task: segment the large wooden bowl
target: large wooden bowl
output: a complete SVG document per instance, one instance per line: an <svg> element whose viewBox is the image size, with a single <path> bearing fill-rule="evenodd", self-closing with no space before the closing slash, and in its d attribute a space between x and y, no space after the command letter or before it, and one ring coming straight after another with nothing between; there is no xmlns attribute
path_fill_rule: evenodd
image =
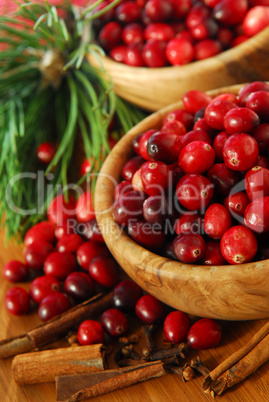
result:
<svg viewBox="0 0 269 402"><path fill-rule="evenodd" d="M106 56L101 58L103 66L111 78L114 84L114 89L116 93L125 99L139 106L151 111L155 111L166 106L178 101L187 90L196 89L204 91L222 87L224 85L231 85L256 80L269 80L269 27L253 37L234 48L223 52L216 56L202 61L194 62L184 66L179 66L160 68L151 68L131 67L114 61ZM88 55L88 59L89 63L100 68L100 61L93 56Z"/></svg>
<svg viewBox="0 0 269 402"><path fill-rule="evenodd" d="M145 290L167 304L177 309L199 316L230 320L245 320L269 317L269 260L238 265L216 266L202 266L185 264L159 256L143 248L131 239L114 220L112 212L114 186L119 180L122 167L132 154L132 140L140 133L151 128L158 128L164 116L175 108L182 107L182 103L178 102L151 115L137 125L125 135L113 149L103 166L97 182L95 202L96 216L106 243L113 255L127 274ZM237 85L208 92L214 96L228 91L236 94L241 86Z"/></svg>

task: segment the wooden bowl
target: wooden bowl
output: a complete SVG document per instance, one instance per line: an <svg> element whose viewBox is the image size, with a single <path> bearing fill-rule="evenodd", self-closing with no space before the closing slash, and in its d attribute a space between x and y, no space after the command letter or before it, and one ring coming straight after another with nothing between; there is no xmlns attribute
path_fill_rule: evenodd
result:
<svg viewBox="0 0 269 402"><path fill-rule="evenodd" d="M141 107L151 111L155 111L180 100L183 94L188 90L195 89L204 91L222 87L224 85L232 85L257 80L269 80L269 27L240 45L219 54L214 57L200 61L194 62L184 66L177 66L160 68L132 67L116 62L107 57L101 57L103 66L111 78L114 84L114 89L117 94L123 98ZM100 67L100 60L91 55L87 55L89 63L96 67Z"/></svg>
<svg viewBox="0 0 269 402"><path fill-rule="evenodd" d="M132 154L132 141L137 135L146 130L160 127L163 117L169 112L182 106L182 102L177 102L151 115L137 125L124 136L113 149L105 161L97 181L95 201L96 217L106 243L111 252L126 273L145 290L173 308L198 316L229 320L245 320L269 317L269 260L254 262L238 265L214 266L205 266L185 264L159 256L145 249L132 240L115 221L112 213L114 185L119 182L122 167ZM208 92L211 96L216 96L221 93L230 92L237 94L242 85L237 85Z"/></svg>

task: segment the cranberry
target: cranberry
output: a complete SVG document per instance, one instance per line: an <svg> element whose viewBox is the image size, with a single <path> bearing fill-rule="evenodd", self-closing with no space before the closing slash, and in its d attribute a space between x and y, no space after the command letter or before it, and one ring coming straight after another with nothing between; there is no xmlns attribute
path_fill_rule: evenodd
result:
<svg viewBox="0 0 269 402"><path fill-rule="evenodd" d="M118 45L121 39L122 32L122 28L120 24L119 23L114 21L109 21L100 31L98 37L98 39L102 47L107 50L110 50L117 45Z"/></svg>
<svg viewBox="0 0 269 402"><path fill-rule="evenodd" d="M166 53L166 42L155 39L149 39L151 40L147 41L143 48L142 53L142 57L146 66L148 67L157 68L166 66L167 62Z"/></svg>
<svg viewBox="0 0 269 402"><path fill-rule="evenodd" d="M193 125L193 114L185 110L181 109L176 109L166 114L166 115L163 120L163 124L170 122L178 121L184 125L188 131L192 129Z"/></svg>
<svg viewBox="0 0 269 402"><path fill-rule="evenodd" d="M138 144L139 149L139 153L144 159L149 160L150 160L150 158L147 152L147 145L149 138L158 130L152 129L150 129L143 133L140 139L139 140L139 146Z"/></svg>
<svg viewBox="0 0 269 402"><path fill-rule="evenodd" d="M187 334L191 325L190 319L186 313L179 311L173 311L167 315L164 321L163 329L164 333L165 336L168 341L174 344L178 344L185 341L187 337Z"/></svg>
<svg viewBox="0 0 269 402"><path fill-rule="evenodd" d="M228 101L222 100L213 100L207 107L205 111L205 119L209 126L213 128L221 131L224 130L224 117L228 111L229 111L237 107L236 105Z"/></svg>
<svg viewBox="0 0 269 402"><path fill-rule="evenodd" d="M121 63L125 63L127 58L126 56L127 54L127 46L125 45L119 45L117 46L116 46L111 50L109 54L111 58L117 62ZM90 172L90 169L89 170Z"/></svg>
<svg viewBox="0 0 269 402"><path fill-rule="evenodd" d="M179 261L186 263L195 263L200 260L203 256L205 252L205 242L203 238L199 234L193 233L183 233L176 237L173 243L174 252Z"/></svg>
<svg viewBox="0 0 269 402"><path fill-rule="evenodd" d="M70 309L71 305L71 304L66 294L59 292L52 292L43 299L39 305L38 311L38 315L41 321L45 322L51 319L56 316L61 314Z"/></svg>
<svg viewBox="0 0 269 402"><path fill-rule="evenodd" d="M208 179L212 182L217 193L221 195L227 196L232 188L239 182L240 177L236 171L232 170L229 168L223 163L217 163L219 164L214 164L207 173L207 175Z"/></svg>
<svg viewBox="0 0 269 402"><path fill-rule="evenodd" d="M88 270L91 260L96 257L101 255L104 256L109 256L110 254L108 249L104 243L102 243L95 241L91 240L84 243L78 248L77 253L77 260L79 264L83 269Z"/></svg>
<svg viewBox="0 0 269 402"><path fill-rule="evenodd" d="M141 14L139 6L137 5L135 1L127 1L117 6L115 11L116 17L117 18L119 22L126 24L138 21L140 17Z"/></svg>
<svg viewBox="0 0 269 402"><path fill-rule="evenodd" d="M114 199L115 201L121 196L133 190L132 183L131 185L130 181L124 180L117 184L114 190Z"/></svg>
<svg viewBox="0 0 269 402"><path fill-rule="evenodd" d="M128 326L128 322L126 316L120 310L113 308L107 310L102 314L101 318L101 322L103 327L110 335L114 337L118 337L123 335L127 332Z"/></svg>
<svg viewBox="0 0 269 402"><path fill-rule="evenodd" d="M263 124L260 124L255 131L253 135L257 142L259 147L259 151L261 155L269 155L269 124L267 123Z"/></svg>
<svg viewBox="0 0 269 402"><path fill-rule="evenodd" d="M259 166L255 166L250 170L247 173L245 177L245 182L246 192L248 197L250 201L267 196L269 196L269 170L265 168Z"/></svg>
<svg viewBox="0 0 269 402"><path fill-rule="evenodd" d="M114 287L118 283L119 279L119 267L115 260L111 258L103 256L97 256L91 260L89 267L89 273L92 279L93 279L100 285L107 288Z"/></svg>
<svg viewBox="0 0 269 402"><path fill-rule="evenodd" d="M13 283L25 281L29 275L29 270L27 266L21 262L16 260L12 260L5 264L3 271L3 275L6 280Z"/></svg>
<svg viewBox="0 0 269 402"><path fill-rule="evenodd" d="M243 21L243 31L246 36L250 37L255 35L265 28L268 27L269 23L269 7L262 6L257 6L250 9L245 16L244 20ZM269 3L268 2L267 6L269 5Z"/></svg>
<svg viewBox="0 0 269 402"><path fill-rule="evenodd" d="M224 93L220 94L214 98L214 100L218 100L231 102L232 103L236 105L240 104L239 103L239 100L237 96L233 94L229 93Z"/></svg>
<svg viewBox="0 0 269 402"><path fill-rule="evenodd" d="M143 43L144 41L144 34L143 27L141 24L137 23L132 23L125 26L122 31L122 38L125 44L128 45L134 43Z"/></svg>
<svg viewBox="0 0 269 402"><path fill-rule="evenodd" d="M76 259L74 255L70 253L65 252L59 253L61 252L52 252L46 259L44 265L44 271L46 275L50 275L53 276L59 280L63 280L64 279L72 272L76 269Z"/></svg>
<svg viewBox="0 0 269 402"><path fill-rule="evenodd" d="M24 244L27 246L37 240L42 240L53 244L55 241L55 227L53 223L44 221L44 222L37 223L37 224L33 226L27 231L25 236L24 239Z"/></svg>
<svg viewBox="0 0 269 402"><path fill-rule="evenodd" d="M148 222L152 224L156 223L163 224L168 214L168 203L166 198L161 196L155 195L157 196L151 196L145 200L144 204L143 205L143 213L144 219Z"/></svg>
<svg viewBox="0 0 269 402"><path fill-rule="evenodd" d="M166 57L169 62L173 65L182 65L190 63L194 58L194 49L192 44L189 40L182 38L173 38L167 43L166 48Z"/></svg>
<svg viewBox="0 0 269 402"><path fill-rule="evenodd" d="M212 141L209 134L205 131L201 129L197 129L190 131L181 138L182 142L182 146L184 147L189 144L195 141L201 141L203 142L211 145Z"/></svg>
<svg viewBox="0 0 269 402"><path fill-rule="evenodd" d="M216 240L209 240L206 244L206 248L205 253L201 260L200 259L200 264L213 266L224 265L227 263L223 256L222 256L220 248L220 242Z"/></svg>
<svg viewBox="0 0 269 402"><path fill-rule="evenodd" d="M226 207L221 204L215 203L208 207L205 213L204 220L204 229L206 234L210 237L214 239L221 239L222 235L230 228L232 224L231 220L231 216L229 212Z"/></svg>
<svg viewBox="0 0 269 402"><path fill-rule="evenodd" d="M76 228L77 222L73 220L75 219L69 219L71 220L67 220L63 225L59 225L55 227L55 237L59 240L66 236L75 232L76 232Z"/></svg>
<svg viewBox="0 0 269 402"><path fill-rule="evenodd" d="M135 311L138 318L142 321L147 324L154 324L163 320L165 311L164 312L164 307L163 305L158 299L151 295L147 294L147 295L142 296L137 302L135 306Z"/></svg>
<svg viewBox="0 0 269 402"><path fill-rule="evenodd" d="M177 235L178 235L182 233L190 233L201 234L203 230L203 220L202 215L195 213L191 212L191 213L187 212L183 214L176 220L174 228Z"/></svg>
<svg viewBox="0 0 269 402"><path fill-rule="evenodd" d="M163 22L168 20L172 17L173 13L173 9L172 4L164 0L148 0L145 5L145 11L148 18L153 22Z"/></svg>
<svg viewBox="0 0 269 402"><path fill-rule="evenodd" d="M216 136L213 143L213 148L215 152L216 156L219 161L223 162L223 147L229 136L225 131L223 131L216 135Z"/></svg>
<svg viewBox="0 0 269 402"><path fill-rule="evenodd" d="M196 40L200 40L212 38L216 36L218 32L218 26L216 22L211 18L207 18L194 26L190 30L192 35Z"/></svg>
<svg viewBox="0 0 269 402"><path fill-rule="evenodd" d="M52 143L48 142L45 142L40 144L37 150L37 158L40 159L38 160L46 165L47 165L51 162L55 155L57 150L56 146Z"/></svg>
<svg viewBox="0 0 269 402"><path fill-rule="evenodd" d="M203 4L196 3L198 4L193 5L193 6L188 13L185 20L186 26L190 29L194 27L198 24L200 23L210 16L210 9Z"/></svg>
<svg viewBox="0 0 269 402"><path fill-rule="evenodd" d="M167 122L163 124L161 128L161 132L175 134L178 136L182 136L186 134L187 131L185 126L180 121L174 120L176 121Z"/></svg>
<svg viewBox="0 0 269 402"><path fill-rule="evenodd" d="M232 48L239 45L243 43L249 39L250 38L245 35L240 35L236 37L232 40L230 47Z"/></svg>
<svg viewBox="0 0 269 402"><path fill-rule="evenodd" d="M251 261L254 257L257 251L257 241L254 235L251 230L244 226L240 225L236 226L232 226L229 230L225 232L221 240L221 250L222 254L227 261L231 264L238 264L245 263Z"/></svg>
<svg viewBox="0 0 269 402"><path fill-rule="evenodd" d="M176 195L178 200L182 206L189 210L201 210L208 206L213 196L213 186L211 182L205 177L199 174L187 174L179 180L176 189Z"/></svg>
<svg viewBox="0 0 269 402"><path fill-rule="evenodd" d="M140 134L132 140L132 147L136 154L139 155L140 155L139 144L142 137L144 133ZM145 154L146 152L146 144L145 146Z"/></svg>
<svg viewBox="0 0 269 402"><path fill-rule="evenodd" d="M217 346L221 339L221 327L216 321L209 318L204 318L195 322L191 327L187 335L187 339L189 344L193 349L202 350L213 348Z"/></svg>
<svg viewBox="0 0 269 402"><path fill-rule="evenodd" d="M256 164L258 166L265 167L263 168L269 169L269 160L266 156L260 155L259 154ZM269 147L268 150L269 152Z"/></svg>
<svg viewBox="0 0 269 402"><path fill-rule="evenodd" d="M201 141L194 141L184 147L181 151L178 159L179 165L185 173L203 173L207 171L213 165L215 158L215 152L213 148L208 143Z"/></svg>
<svg viewBox="0 0 269 402"><path fill-rule="evenodd" d="M30 267L36 270L39 270L43 268L43 265L48 255L54 251L53 246L49 243L41 240L37 240L26 247L24 251L24 256L26 264Z"/></svg>
<svg viewBox="0 0 269 402"><path fill-rule="evenodd" d="M75 253L80 245L84 242L84 241L81 236L80 236L77 234L71 234L63 237L58 241L57 246L57 250L60 252L64 252Z"/></svg>
<svg viewBox="0 0 269 402"><path fill-rule="evenodd" d="M207 134L207 138L209 138L209 140L204 140L205 142L212 143L212 138L215 138L216 134L217 136L218 131L209 126L204 118L197 120L193 127L193 131L197 132L198 131L202 131Z"/></svg>
<svg viewBox="0 0 269 402"><path fill-rule="evenodd" d="M145 161L141 156L135 156L126 162L126 163L123 167L122 172L121 170L121 175L125 181L131 181L134 174L142 165Z"/></svg>
<svg viewBox="0 0 269 402"><path fill-rule="evenodd" d="M147 26L144 31L144 37L146 41L153 39L161 41L166 41L166 42L170 40L174 37L175 33L173 28L169 25L168 24L159 22L160 23L152 23Z"/></svg>
<svg viewBox="0 0 269 402"><path fill-rule="evenodd" d="M179 154L182 148L182 144L181 137L176 134L170 133L166 133L161 131L153 134L149 139L147 145L147 152L149 156L152 160L166 162L164 163L170 164L175 163L178 159Z"/></svg>
<svg viewBox="0 0 269 402"><path fill-rule="evenodd" d="M89 171L90 173L93 167L93 164L91 160L87 159L85 159L82 163L80 168L80 172L81 176L83 176L89 173Z"/></svg>
<svg viewBox="0 0 269 402"><path fill-rule="evenodd" d="M239 91L239 103L241 106L245 106L246 104L247 99L251 93L252 94L254 92L261 91L265 91L269 92L269 84L265 82L258 81L254 81L242 87Z"/></svg>
<svg viewBox="0 0 269 402"><path fill-rule="evenodd" d="M144 65L144 61L142 55L142 48L143 48L142 44L138 43L135 43L128 45L126 49L125 62L125 64L135 67L143 67Z"/></svg>
<svg viewBox="0 0 269 402"><path fill-rule="evenodd" d="M163 194L167 190L169 183L169 168L164 162L160 161L155 161L153 162L147 162L142 165L141 170L141 175L142 183L146 193L149 195L154 195Z"/></svg>
<svg viewBox="0 0 269 402"><path fill-rule="evenodd" d="M94 210L92 193L90 192L86 192L81 194L77 201L76 206L76 210L75 208L77 220L80 222L87 222L95 217L95 213Z"/></svg>
<svg viewBox="0 0 269 402"><path fill-rule="evenodd" d="M249 133L249 134L253 133L259 124L260 120L258 115L250 109L242 107L240 108L238 107L227 112L224 118L224 127L227 133L232 134L238 133L240 132Z"/></svg>
<svg viewBox="0 0 269 402"><path fill-rule="evenodd" d="M179 19L180 19L185 16L191 9L192 5L192 1L190 0L172 0L170 1L173 7L173 12L174 18Z"/></svg>
<svg viewBox="0 0 269 402"><path fill-rule="evenodd" d="M58 280L52 276L41 276L35 279L34 279L30 286L29 291L31 298L38 304L48 295L53 292L58 292L60 289L60 285Z"/></svg>
<svg viewBox="0 0 269 402"><path fill-rule="evenodd" d="M233 39L233 34L229 28L224 27L220 27L218 32L217 39L220 43L221 45L223 50L224 50L230 47Z"/></svg>
<svg viewBox="0 0 269 402"><path fill-rule="evenodd" d="M121 225L127 226L130 219L136 219L142 217L143 213L143 204L147 197L144 192L136 191L131 191L125 194L120 197L117 200L114 204L113 211L115 220Z"/></svg>
<svg viewBox="0 0 269 402"><path fill-rule="evenodd" d="M115 10L116 9L112 8L97 18L94 19L93 22L94 27L97 29L101 27L105 24L113 19L115 14ZM93 9L92 12L94 14L102 10L110 4L110 1L108 1L104 0Z"/></svg>
<svg viewBox="0 0 269 402"><path fill-rule="evenodd" d="M78 342L82 345L87 345L98 344L98 343L102 344L104 341L104 333L102 325L98 322L93 320L85 320L85 321L81 323L78 329L77 334Z"/></svg>
<svg viewBox="0 0 269 402"><path fill-rule="evenodd" d="M128 228L128 232L132 239L142 246L150 249L155 250L160 249L164 245L165 241L165 236L159 224L154 224L152 225L148 222L140 220L135 221L130 221Z"/></svg>
<svg viewBox="0 0 269 402"><path fill-rule="evenodd" d="M261 233L269 231L269 198L268 196L253 201L247 206L245 211L244 218L245 225L255 232Z"/></svg>
<svg viewBox="0 0 269 402"><path fill-rule="evenodd" d="M144 192L144 189L141 177L141 168L137 170L133 176L132 181L132 187L134 191L137 191Z"/></svg>
<svg viewBox="0 0 269 402"><path fill-rule="evenodd" d="M114 288L113 293L113 302L115 307L125 312L132 310L137 302L141 295L141 288L134 282L130 280L125 280L121 282Z"/></svg>
<svg viewBox="0 0 269 402"><path fill-rule="evenodd" d="M239 134L234 134L228 138L223 147L223 154L224 162L226 166L233 170L240 171L248 170L252 168L256 163L258 157L259 151L258 145L256 141L253 137L248 134L242 133L237 133Z"/></svg>
<svg viewBox="0 0 269 402"><path fill-rule="evenodd" d="M97 222L96 219L92 219L84 225L80 233L88 240L91 240L100 242L104 242L104 240Z"/></svg>
<svg viewBox="0 0 269 402"><path fill-rule="evenodd" d="M219 41L211 39L205 39L200 41L194 46L195 58L197 60L203 60L207 58L212 57L216 55L222 51L221 43Z"/></svg>
<svg viewBox="0 0 269 402"><path fill-rule="evenodd" d="M16 316L20 316L28 313L30 309L30 300L29 295L26 290L20 287L11 287L7 292L5 296L5 306L8 312Z"/></svg>
<svg viewBox="0 0 269 402"><path fill-rule="evenodd" d="M66 278L64 284L64 289L66 293L81 301L89 298L93 296L94 292L95 289L94 284L90 276L83 272L71 272Z"/></svg>
<svg viewBox="0 0 269 402"><path fill-rule="evenodd" d="M248 9L248 1L246 0L237 0L236 2L233 0L222 0L214 7L213 12L213 17L218 21L223 24L230 26L232 25L239 24L243 19Z"/></svg>
<svg viewBox="0 0 269 402"><path fill-rule="evenodd" d="M224 203L224 204L229 211L232 216L237 219L240 220L241 217L244 217L244 213L246 208L249 203L249 200L245 192L236 192L238 193L231 194L225 198Z"/></svg>
<svg viewBox="0 0 269 402"><path fill-rule="evenodd" d="M74 197L70 195L69 194L67 200L63 194L58 194L53 200L50 204L48 208L47 216L49 221L57 225L63 225L69 218L73 218L75 217L75 213L76 201Z"/></svg>
<svg viewBox="0 0 269 402"><path fill-rule="evenodd" d="M185 93L182 98L183 103L186 110L191 113L196 113L196 112L204 107L208 106L208 104L212 101L212 97L204 92L197 90L190 90Z"/></svg>
<svg viewBox="0 0 269 402"><path fill-rule="evenodd" d="M268 112L269 106L269 92L265 91L257 91L249 95L246 101L246 107L247 107L253 111L258 115L262 122L269 122Z"/></svg>

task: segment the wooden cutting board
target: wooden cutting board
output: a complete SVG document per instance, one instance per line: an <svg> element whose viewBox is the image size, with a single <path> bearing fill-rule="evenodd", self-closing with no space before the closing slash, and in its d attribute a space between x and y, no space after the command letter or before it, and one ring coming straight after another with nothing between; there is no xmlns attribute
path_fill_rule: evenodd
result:
<svg viewBox="0 0 269 402"><path fill-rule="evenodd" d="M211 396L206 395L200 390L203 378L200 376L186 383L177 375L167 375L167 376L130 387L126 389L91 399L94 402L100 401L105 402L117 402L121 401L144 402L163 402L176 401L185 402L208 401L212 400ZM212 369L231 354L248 342L255 332L259 330L266 320L242 322L221 322L223 329L223 335L221 343L217 348L206 351L200 351L199 355L205 364ZM56 401L56 392L54 383L48 383L24 386L17 386L12 377L11 364L12 359L0 360L0 402L51 402ZM259 369L249 378L220 397L221 402L230 401L234 402L239 401L269 401L269 361ZM22 317L15 317L7 314L4 304L4 297L6 292L12 285L3 278L0 281L0 315L1 319L0 330L0 339L17 335L41 324L35 312ZM0 260L0 266L1 272L5 263L12 259L22 260L22 254L23 246L12 242L5 246L3 232L0 232L0 243L1 247ZM63 346L66 341L60 340L50 347ZM29 283L21 285L28 289Z"/></svg>

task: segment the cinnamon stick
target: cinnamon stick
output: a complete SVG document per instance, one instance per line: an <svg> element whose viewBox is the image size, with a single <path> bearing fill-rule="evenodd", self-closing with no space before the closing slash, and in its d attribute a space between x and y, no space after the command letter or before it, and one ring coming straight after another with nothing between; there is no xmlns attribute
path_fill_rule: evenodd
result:
<svg viewBox="0 0 269 402"><path fill-rule="evenodd" d="M104 296L101 294L97 295L90 299L74 307L66 312L43 324L17 337L7 339L0 341L0 359L8 358L15 355L28 352L55 339L64 334L70 329L80 324L84 320L109 308L112 304L112 292Z"/></svg>
<svg viewBox="0 0 269 402"><path fill-rule="evenodd" d="M33 352L15 356L12 362L12 367L13 377L17 383L21 385L39 383L54 381L55 377L68 374L78 374L93 373L104 369L104 359L102 347L102 344L95 344L97 345L77 346L48 350L37 352Z"/></svg>
<svg viewBox="0 0 269 402"><path fill-rule="evenodd" d="M205 393L211 393L211 395L218 394L218 395L222 394L225 390L242 381L255 371L269 359L269 322L267 322L251 339L247 344L228 358L208 374L203 383L202 388Z"/></svg>
<svg viewBox="0 0 269 402"><path fill-rule="evenodd" d="M72 396L65 402L73 402L102 395L111 392L128 387L135 384L154 378L160 377L166 374L163 362L157 361L155 362L142 364L126 368L118 369L117 371L118 373L110 378L87 387L77 392ZM111 370L107 370L103 373L109 372Z"/></svg>

